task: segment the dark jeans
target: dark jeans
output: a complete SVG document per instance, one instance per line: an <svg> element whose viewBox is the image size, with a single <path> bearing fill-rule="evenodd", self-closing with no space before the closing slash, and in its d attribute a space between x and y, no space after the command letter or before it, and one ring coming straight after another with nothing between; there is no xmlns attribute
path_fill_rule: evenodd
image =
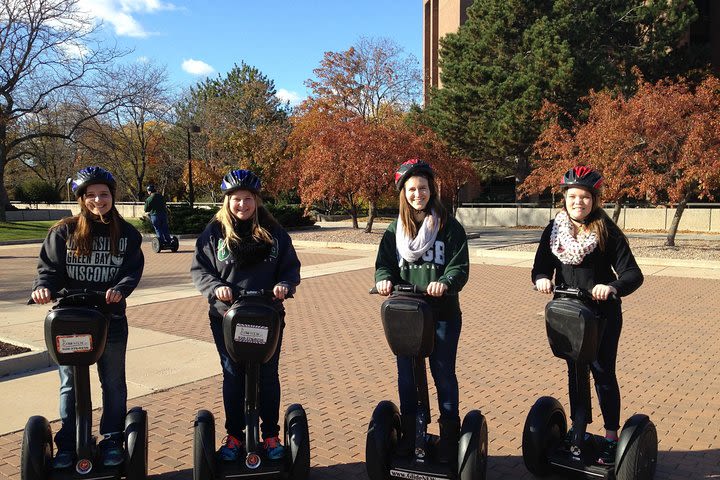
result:
<svg viewBox="0 0 720 480"><path fill-rule="evenodd" d="M228 434L243 441L245 428L245 369L243 364L235 363L229 355L225 346L222 328L222 319L210 315L210 324L214 339L220 358L223 375L223 398L226 420L225 427ZM277 349L272 358L260 367L258 408L261 421L260 429L263 439L278 436L280 431L279 422L279 413L281 392L278 371L284 326L285 311L279 313L282 323Z"/></svg>
<svg viewBox="0 0 720 480"><path fill-rule="evenodd" d="M604 423L604 428L613 431L620 430L620 421L621 399L615 368L618 347L622 326L621 304L617 302L608 302L601 310L601 314L605 316L606 320L604 331L598 349L597 360L590 364L590 369L592 373ZM568 360L569 394L572 420L577 407L575 382L573 381L575 368L574 362Z"/></svg>
<svg viewBox="0 0 720 480"><path fill-rule="evenodd" d="M102 390L102 404L103 408L100 423L100 434L122 443L126 413L127 391L125 369L125 363L128 334L128 325L126 315L113 315L110 322L105 349L97 364L97 368ZM59 410L62 423L61 427L54 437L58 450L65 450L74 451L76 447L76 422L74 377L73 366L59 366L60 380L60 393Z"/></svg>
<svg viewBox="0 0 720 480"><path fill-rule="evenodd" d="M150 221L155 231L157 236L162 243L170 244L171 240L169 229L167 216L164 214L149 214Z"/></svg>
<svg viewBox="0 0 720 480"><path fill-rule="evenodd" d="M458 343L462 325L462 314L458 307L453 305L452 308L443 308L442 311L435 310L436 316L435 341L433 353L428 357L432 376L434 380L438 396L438 404L441 417L451 419L459 419L459 391L457 378L455 370ZM398 372L398 387L402 414L414 416L417 412L417 399L411 357L398 356L397 360Z"/></svg>

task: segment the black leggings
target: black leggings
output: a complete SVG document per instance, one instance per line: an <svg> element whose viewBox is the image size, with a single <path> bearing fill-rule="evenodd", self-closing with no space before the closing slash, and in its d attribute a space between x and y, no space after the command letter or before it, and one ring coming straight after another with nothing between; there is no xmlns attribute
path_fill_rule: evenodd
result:
<svg viewBox="0 0 720 480"><path fill-rule="evenodd" d="M606 303L601 309L601 313L606 319L604 331L599 345L597 360L589 365L592 373L604 423L604 429L614 431L619 430L621 402L615 367L618 347L622 326L622 312L620 302L615 301ZM575 365L573 361L568 361L569 392L571 412L571 419L574 419L577 406L577 396L576 385L574 381Z"/></svg>

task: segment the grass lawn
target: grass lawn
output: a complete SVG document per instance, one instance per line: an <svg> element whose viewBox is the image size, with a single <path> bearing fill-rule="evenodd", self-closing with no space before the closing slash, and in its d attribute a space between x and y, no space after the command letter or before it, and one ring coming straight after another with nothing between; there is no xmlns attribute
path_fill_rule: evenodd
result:
<svg viewBox="0 0 720 480"><path fill-rule="evenodd" d="M47 234L49 228L56 223L56 220L48 220L44 221L32 221L10 222L0 222L0 241L23 240L27 240L44 239ZM127 221L137 228L142 224L139 218L128 218Z"/></svg>

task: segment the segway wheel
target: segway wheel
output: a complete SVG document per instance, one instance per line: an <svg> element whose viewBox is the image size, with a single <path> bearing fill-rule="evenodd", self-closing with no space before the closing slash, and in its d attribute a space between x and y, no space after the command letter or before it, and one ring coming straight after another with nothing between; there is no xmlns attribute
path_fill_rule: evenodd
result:
<svg viewBox="0 0 720 480"><path fill-rule="evenodd" d="M390 401L381 401L374 410L367 432L366 445L366 470L370 480L383 480L387 478L390 466L390 458L396 447L400 434L400 413L396 405Z"/></svg>
<svg viewBox="0 0 720 480"><path fill-rule="evenodd" d="M160 241L157 237L153 237L151 244L153 252L158 253L161 251L162 246Z"/></svg>
<svg viewBox="0 0 720 480"><path fill-rule="evenodd" d="M636 414L626 421L621 432L616 453L615 466L616 480L653 480L657 463L657 434L655 426L646 415Z"/></svg>
<svg viewBox="0 0 720 480"><path fill-rule="evenodd" d="M206 480L215 478L216 474L215 441L215 426L213 414L206 410L200 410L197 415L194 425L193 458L193 480Z"/></svg>
<svg viewBox="0 0 720 480"><path fill-rule="evenodd" d="M126 448L125 453L125 473L127 480L145 480L148 476L148 429L147 412L139 407L133 407L126 415L124 436Z"/></svg>
<svg viewBox="0 0 720 480"><path fill-rule="evenodd" d="M567 430L567 421L563 407L555 398L546 396L538 399L527 416L523 432L522 443L523 460L528 471L537 476L544 476L549 473L550 467L548 461L548 454L559 446L565 437Z"/></svg>
<svg viewBox="0 0 720 480"><path fill-rule="evenodd" d="M33 416L29 418L24 431L21 449L21 480L45 480L48 476L49 471L52 458L52 435L49 423L43 416Z"/></svg>
<svg viewBox="0 0 720 480"><path fill-rule="evenodd" d="M174 236L172 236L171 239L170 248L173 253L178 251L179 247L179 242L178 237Z"/></svg>
<svg viewBox="0 0 720 480"><path fill-rule="evenodd" d="M285 444L286 448L289 452L285 457L287 464L288 477L293 480L307 480L310 468L310 442L309 431L306 413L301 405L297 404L292 404L287 410L285 414L284 427Z"/></svg>
<svg viewBox="0 0 720 480"><path fill-rule="evenodd" d="M488 431L486 419L479 410L472 410L464 417L460 433L460 437L458 449L458 476L459 480L484 480L486 477L488 449Z"/></svg>

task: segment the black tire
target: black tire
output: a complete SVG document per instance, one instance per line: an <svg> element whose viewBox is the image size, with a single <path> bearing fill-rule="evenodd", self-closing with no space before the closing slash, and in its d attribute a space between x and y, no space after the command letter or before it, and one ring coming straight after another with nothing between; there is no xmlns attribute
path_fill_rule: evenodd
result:
<svg viewBox="0 0 720 480"><path fill-rule="evenodd" d="M124 437L125 435L125 473L127 480L145 480L148 476L148 429L147 412L139 407L134 407L126 414Z"/></svg>
<svg viewBox="0 0 720 480"><path fill-rule="evenodd" d="M546 476L550 470L548 459L548 454L559 446L567 432L567 419L562 405L553 397L546 396L538 399L531 409L527 416L523 432L522 443L523 460L528 471L537 476Z"/></svg>
<svg viewBox="0 0 720 480"><path fill-rule="evenodd" d="M486 420L479 410L472 410L464 417L460 433L458 453L458 476L459 480L482 480L486 479L488 448L488 430Z"/></svg>
<svg viewBox="0 0 720 480"><path fill-rule="evenodd" d="M615 462L617 480L653 480L657 463L657 433L655 425L644 415L635 415L626 422L621 432Z"/></svg>
<svg viewBox="0 0 720 480"><path fill-rule="evenodd" d="M193 457L193 480L206 480L215 478L216 474L215 439L215 427L213 414L206 410L200 410L197 415L194 426Z"/></svg>
<svg viewBox="0 0 720 480"><path fill-rule="evenodd" d="M293 480L305 480L309 477L310 463L310 439L309 430L306 413L301 405L297 404L293 404L286 410L284 424L284 432L286 449L289 454L285 456L287 464L288 477Z"/></svg>
<svg viewBox="0 0 720 480"><path fill-rule="evenodd" d="M366 443L366 470L370 480L386 480L390 466L390 458L396 447L397 442L400 436L400 427L401 423L399 410L392 401L381 401L374 410L367 432Z"/></svg>
<svg viewBox="0 0 720 480"><path fill-rule="evenodd" d="M178 237L174 236L172 236L171 239L170 248L173 253L178 251L179 247L179 242Z"/></svg>
<svg viewBox="0 0 720 480"><path fill-rule="evenodd" d="M47 479L52 459L52 435L49 423L43 416L31 416L26 424L23 436L21 451L21 480L42 480Z"/></svg>
<svg viewBox="0 0 720 480"><path fill-rule="evenodd" d="M161 251L161 244L160 240L156 237L153 237L151 243L152 248L153 252L158 253Z"/></svg>

